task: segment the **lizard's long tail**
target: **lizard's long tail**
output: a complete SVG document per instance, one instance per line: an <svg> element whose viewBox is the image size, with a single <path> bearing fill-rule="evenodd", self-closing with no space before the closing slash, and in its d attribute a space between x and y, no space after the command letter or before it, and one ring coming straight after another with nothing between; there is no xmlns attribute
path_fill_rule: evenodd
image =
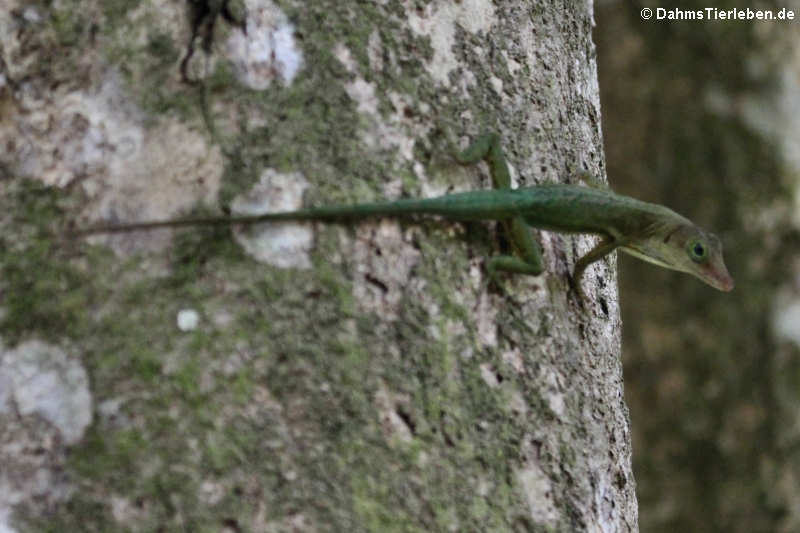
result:
<svg viewBox="0 0 800 533"><path fill-rule="evenodd" d="M132 232L144 230L193 226L224 226L241 224L245 225L269 222L314 220L334 222L376 217L397 217L417 215L437 215L453 219L463 220L476 219L480 220L509 218L515 214L514 200L520 200L512 191L488 190L482 190L453 194L427 199L402 199L394 201L346 205L338 205L306 208L294 211L224 217L194 217L157 221L149 221L114 224L102 224L75 230L70 234L80 236L95 234ZM509 198L497 198L502 194L508 194Z"/></svg>

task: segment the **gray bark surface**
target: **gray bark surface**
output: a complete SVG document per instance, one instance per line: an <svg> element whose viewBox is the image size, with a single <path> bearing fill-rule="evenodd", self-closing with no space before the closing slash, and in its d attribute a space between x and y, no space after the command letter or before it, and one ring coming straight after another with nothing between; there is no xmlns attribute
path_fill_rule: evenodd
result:
<svg viewBox="0 0 800 533"><path fill-rule="evenodd" d="M547 271L538 278L507 277L508 298L489 285L482 263L506 246L495 224L378 220L351 226L290 224L246 230L201 229L146 232L73 241L61 237L66 224L170 218L192 211L237 212L436 194L490 186L486 167L456 168L446 158L448 137L464 145L485 129L500 132L518 185L568 181L577 168L605 176L591 5L568 2L372 2L247 0L220 4L159 1L52 3L12 0L0 8L0 140L6 148L1 157L0 338L0 519L18 531L638 531L628 415L623 396L615 256L592 266L584 275L584 306L568 292L568 273L577 258L594 246L594 237L540 233Z"/></svg>

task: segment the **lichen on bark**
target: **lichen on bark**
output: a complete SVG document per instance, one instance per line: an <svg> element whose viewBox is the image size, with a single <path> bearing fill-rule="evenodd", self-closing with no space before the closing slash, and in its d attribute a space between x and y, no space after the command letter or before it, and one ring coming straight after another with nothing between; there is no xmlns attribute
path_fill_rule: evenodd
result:
<svg viewBox="0 0 800 533"><path fill-rule="evenodd" d="M449 224L438 221L373 221L353 226L316 226L307 269L264 265L248 257L226 230L197 228L167 236L160 250L143 250L154 234L132 235L132 245L112 255L105 246L61 241L52 230L79 216L91 193L120 179L110 164L61 189L42 189L25 176L16 151L2 162L11 183L1 201L25 233L4 232L1 289L15 306L3 316L1 334L8 344L41 337L74 347L90 377L96 419L62 463L74 491L46 511L33 498L16 504L16 528L170 530L226 527L258 531L433 531L438 530L635 531L637 516L619 354L619 322L613 258L592 267L586 277L588 299L582 307L568 296L567 273L577 256L591 247L591 237L542 234L547 272L537 279L507 279L510 299L489 286L481 259L506 245L492 223ZM566 180L577 167L604 174L589 4L511 2L501 9L486 0L352 4L331 0L246 3L247 9L279 9L290 23L302 64L292 79L248 88L219 45L212 46L199 84L181 80L180 58L192 34L187 14L172 3L150 0L131 8L84 1L80 7L34 2L40 22L28 23L16 16L29 7L13 5L16 36L32 46L4 47L4 58L27 83L4 89L4 106L12 124L25 124L24 98L55 81L89 95L112 73L121 79L118 97L134 110L145 139L174 122L186 131L163 139L162 151L178 153L186 140L201 139L216 156L208 168L220 181L217 189L196 172L182 203L167 203L160 180L170 176L170 161L146 183L124 180L125 187L178 209L222 210L256 183L264 171L307 179L306 204L424 195L448 187L450 175L463 189L488 186L485 168L440 170L448 137L464 141L489 128L502 134L519 185ZM177 315L188 308L198 314L193 328L177 328ZM213 27L218 44L241 28L220 22ZM56 59L71 66L44 72L29 66ZM57 107L64 93L55 92L42 104L45 114ZM132 208L117 213L134 218L144 214Z"/></svg>

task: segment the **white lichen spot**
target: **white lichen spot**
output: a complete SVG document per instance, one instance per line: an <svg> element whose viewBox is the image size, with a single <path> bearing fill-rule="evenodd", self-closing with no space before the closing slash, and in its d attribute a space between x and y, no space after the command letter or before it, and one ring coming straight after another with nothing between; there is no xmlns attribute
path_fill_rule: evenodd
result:
<svg viewBox="0 0 800 533"><path fill-rule="evenodd" d="M232 62L238 80L249 88L256 90L265 90L276 78L287 85L291 83L302 65L302 53L294 39L294 28L284 13L271 0L244 0L247 12L246 33L238 29L234 29L225 44L223 53Z"/></svg>
<svg viewBox="0 0 800 533"><path fill-rule="evenodd" d="M337 43L333 51L335 57L340 61L347 71L347 72L352 74L356 73L357 64L350 51L345 45L341 43Z"/></svg>
<svg viewBox="0 0 800 533"><path fill-rule="evenodd" d="M479 366L480 370L481 377L486 384L491 388L496 388L499 384L496 374L493 368L487 363L483 363Z"/></svg>
<svg viewBox="0 0 800 533"><path fill-rule="evenodd" d="M224 484L214 480L203 480L200 486L199 495L200 500L206 505L210 506L214 506L221 502L227 494L227 489Z"/></svg>
<svg viewBox="0 0 800 533"><path fill-rule="evenodd" d="M478 297L477 308L476 314L478 339L482 346L487 347L496 347L498 342L497 335L497 327L496 323L498 306L492 304L492 299L486 291L481 291ZM480 268L476 266L470 269L470 277L477 275L482 279Z"/></svg>
<svg viewBox="0 0 800 533"><path fill-rule="evenodd" d="M612 533L618 530L619 517L616 511L616 499L612 485L606 473L602 471L597 471L596 475L593 494L594 498L594 504L591 509L593 511L589 521L594 524L594 528L589 531L601 533Z"/></svg>
<svg viewBox="0 0 800 533"><path fill-rule="evenodd" d="M110 500L110 508L113 519L119 523L129 523L133 518L138 518L135 505L127 498L117 495L111 495Z"/></svg>
<svg viewBox="0 0 800 533"><path fill-rule="evenodd" d="M395 440L402 442L409 442L414 438L411 429L408 425L398 413L398 399L386 388L385 384L382 384L375 395L375 402L380 422L385 438L390 441ZM402 402L403 403L409 403L407 398Z"/></svg>
<svg viewBox="0 0 800 533"><path fill-rule="evenodd" d="M236 240L248 254L258 261L281 268L311 269L309 253L313 244L313 234L309 223L293 222L270 222L235 231ZM266 169L262 174L259 182L246 194L235 198L232 204L232 211L238 215L251 215L275 212L296 210L302 207L303 194L309 183L301 173L279 173L273 169Z"/></svg>
<svg viewBox="0 0 800 533"><path fill-rule="evenodd" d="M37 9L33 6L29 6L23 11L22 16L25 21L31 23L39 23L42 18Z"/></svg>
<svg viewBox="0 0 800 533"><path fill-rule="evenodd" d="M357 104L357 112L378 116L378 99L376 93L376 87L374 83L368 82L361 78L358 78L351 82L345 85L345 89L348 94Z"/></svg>
<svg viewBox="0 0 800 533"><path fill-rule="evenodd" d="M375 30L369 35L367 49L368 59L371 70L378 72L382 71L384 67L383 52L383 48L379 31Z"/></svg>
<svg viewBox="0 0 800 533"><path fill-rule="evenodd" d="M416 130L412 135L408 135L405 128L401 129L401 125L405 122L405 115L407 110L414 105L408 95L391 91L386 93L392 104L393 112L389 117L389 121L392 126L386 127L378 133L386 138L382 138L381 145L385 148L392 148L396 150L398 155L402 161L410 162L415 160L413 151L416 139L424 136L430 128L429 126L420 124L416 125Z"/></svg>
<svg viewBox="0 0 800 533"><path fill-rule="evenodd" d="M178 329L185 332L195 330L199 324L200 315L195 309L182 309L177 314L176 321Z"/></svg>
<svg viewBox="0 0 800 533"><path fill-rule="evenodd" d="M421 196L425 198L431 198L444 195L453 192L461 192L469 189L468 185L460 184L462 187L453 187L452 184L448 183L443 180L435 180L433 181L425 181L421 183Z"/></svg>
<svg viewBox="0 0 800 533"><path fill-rule="evenodd" d="M490 85L495 92L499 95L503 95L503 81L499 78L495 76L491 76L489 79Z"/></svg>
<svg viewBox="0 0 800 533"><path fill-rule="evenodd" d="M507 50L502 50L501 53L502 56L505 60L508 67L509 74L515 76L522 67L522 65L518 62L509 56Z"/></svg>
<svg viewBox="0 0 800 533"><path fill-rule="evenodd" d="M453 48L455 44L456 24L470 33L487 32L495 22L494 4L489 0L464 0L460 2L452 2L444 0L439 0L430 3L420 10L415 3L410 2L406 3L409 25L413 32L420 36L429 37L433 50L433 57L428 66L428 70L433 79L446 86L449 85L449 74L458 67L458 63Z"/></svg>
<svg viewBox="0 0 800 533"><path fill-rule="evenodd" d="M70 357L60 348L34 339L19 345L15 349L5 351L0 354L0 384L8 388L7 394L21 416L38 415L58 429L67 445L78 443L92 419L92 401L87 373L80 362Z"/></svg>
<svg viewBox="0 0 800 533"><path fill-rule="evenodd" d="M535 462L529 460L525 468L517 472L517 478L521 486L523 493L523 498L527 503L531 519L537 524L546 525L555 525L558 516L553 501L553 492L552 482Z"/></svg>
<svg viewBox="0 0 800 533"><path fill-rule="evenodd" d="M566 409L564 390L563 378L552 369L552 367L542 366L539 375L539 380L543 385L541 391L551 410L560 418L564 417Z"/></svg>
<svg viewBox="0 0 800 533"><path fill-rule="evenodd" d="M10 523L12 518L10 517L11 511L8 507L0 506L0 533L17 533L17 530L13 529ZM0 491L3 489L0 487Z"/></svg>
<svg viewBox="0 0 800 533"><path fill-rule="evenodd" d="M283 523L283 527L273 529L269 529L269 531L305 531L312 532L317 530L312 525L311 521L302 513L295 513L297 514L290 515L284 518Z"/></svg>

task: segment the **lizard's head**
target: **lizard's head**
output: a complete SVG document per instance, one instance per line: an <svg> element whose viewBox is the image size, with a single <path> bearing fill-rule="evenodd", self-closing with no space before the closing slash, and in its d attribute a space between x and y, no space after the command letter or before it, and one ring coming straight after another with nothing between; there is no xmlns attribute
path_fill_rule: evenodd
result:
<svg viewBox="0 0 800 533"><path fill-rule="evenodd" d="M640 241L626 244L620 247L625 251L646 261L654 263L663 267L688 273L695 276L718 290L729 291L733 289L734 282L725 265L722 254L722 244L716 236L697 227L687 221L654 233L653 235Z"/></svg>

